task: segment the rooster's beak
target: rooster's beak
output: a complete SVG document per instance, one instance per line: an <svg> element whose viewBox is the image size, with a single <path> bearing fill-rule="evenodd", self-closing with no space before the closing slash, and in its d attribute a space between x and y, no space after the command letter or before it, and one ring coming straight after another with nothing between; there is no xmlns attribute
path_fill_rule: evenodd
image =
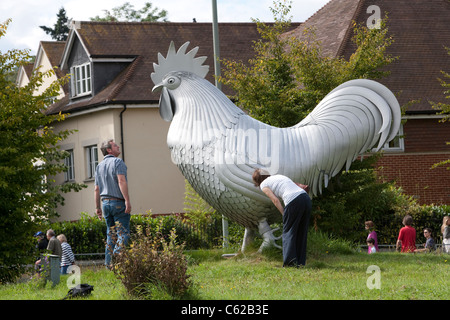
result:
<svg viewBox="0 0 450 320"><path fill-rule="evenodd" d="M152 88L152 92L155 92L160 91L163 86L163 85L164 84L160 83L156 85Z"/></svg>
<svg viewBox="0 0 450 320"><path fill-rule="evenodd" d="M157 85L151 90L154 92L162 89L162 90L159 102L159 111L161 116L164 120L168 122L172 120L175 112L175 102L173 101L172 100L167 88L165 87L161 84L162 85Z"/></svg>

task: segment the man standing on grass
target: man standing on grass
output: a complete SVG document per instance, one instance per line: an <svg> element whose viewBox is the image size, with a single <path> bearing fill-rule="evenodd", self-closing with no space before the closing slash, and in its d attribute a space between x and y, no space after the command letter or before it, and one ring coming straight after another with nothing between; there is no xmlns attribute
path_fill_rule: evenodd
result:
<svg viewBox="0 0 450 320"><path fill-rule="evenodd" d="M103 142L101 148L104 158L102 162L98 164L95 174L95 193L96 213L101 220L103 212L107 228L107 240L105 254L105 266L111 267L111 256L119 251L121 247L126 246L129 236L131 205L128 192L127 175L127 167L122 159L118 158L120 154L120 148L112 139ZM117 233L117 243L114 239ZM120 224L116 229L116 223Z"/></svg>

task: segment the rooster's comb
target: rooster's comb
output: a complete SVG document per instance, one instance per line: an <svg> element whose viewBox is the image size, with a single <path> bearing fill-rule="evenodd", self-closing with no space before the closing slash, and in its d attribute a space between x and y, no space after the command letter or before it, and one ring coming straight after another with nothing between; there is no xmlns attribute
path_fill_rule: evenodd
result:
<svg viewBox="0 0 450 320"><path fill-rule="evenodd" d="M199 48L195 47L186 54L186 50L190 43L190 42L184 43L176 52L173 40L171 41L166 58L158 52L158 64L153 63L154 71L151 75L151 79L155 85L159 84L167 73L174 71L186 71L194 73L203 78L205 77L209 70L209 66L203 64L207 57L205 56L194 58Z"/></svg>

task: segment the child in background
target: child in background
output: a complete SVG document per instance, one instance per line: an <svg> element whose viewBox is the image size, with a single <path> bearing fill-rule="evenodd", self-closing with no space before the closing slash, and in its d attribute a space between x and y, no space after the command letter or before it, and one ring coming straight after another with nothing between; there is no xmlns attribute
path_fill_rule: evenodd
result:
<svg viewBox="0 0 450 320"><path fill-rule="evenodd" d="M67 271L69 266L74 264L75 262L75 258L70 245L68 244L67 239L64 234L61 234L56 237L60 241L62 250L61 263L61 274L67 274Z"/></svg>
<svg viewBox="0 0 450 320"><path fill-rule="evenodd" d="M376 252L379 252L377 238L377 234L375 230L375 226L373 222L374 221L366 221L365 224L365 229L369 231L369 236L368 234L367 240L371 238L374 240L374 245ZM370 253L369 251L368 253Z"/></svg>
<svg viewBox="0 0 450 320"><path fill-rule="evenodd" d="M368 249L368 253L370 254L375 253L377 252L375 246L375 240L372 238L368 238L367 241Z"/></svg>
<svg viewBox="0 0 450 320"><path fill-rule="evenodd" d="M416 231L414 227L412 227L413 221L412 217L410 215L406 215L401 223L405 226L404 227L400 229L399 235L398 238L396 245L397 250L401 250L401 252L414 252L416 249Z"/></svg>

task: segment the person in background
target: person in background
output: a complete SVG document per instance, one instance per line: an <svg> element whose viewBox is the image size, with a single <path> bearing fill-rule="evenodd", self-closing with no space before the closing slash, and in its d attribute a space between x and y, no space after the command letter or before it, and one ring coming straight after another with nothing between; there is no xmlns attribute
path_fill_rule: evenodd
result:
<svg viewBox="0 0 450 320"><path fill-rule="evenodd" d="M55 236L55 232L51 229L49 229L48 231L47 229L46 237L48 241L48 244L46 248L47 251L50 251L50 254L59 256L60 260L61 259L62 253L61 243L59 241ZM35 262L35 267L38 273L40 272L41 263L42 263L41 259L40 259Z"/></svg>
<svg viewBox="0 0 450 320"><path fill-rule="evenodd" d="M372 220L371 222L370 220L365 222L365 229L369 231L369 233L367 239L372 238L374 241L374 246L377 253L379 251L378 247L377 234L375 230L375 225ZM370 253L369 251L368 253Z"/></svg>
<svg viewBox="0 0 450 320"><path fill-rule="evenodd" d="M412 227L413 220L411 216L410 215L406 215L401 223L405 226L400 229L400 230L396 246L397 252L401 247L401 252L414 252L416 248L416 231L414 227Z"/></svg>
<svg viewBox="0 0 450 320"><path fill-rule="evenodd" d="M75 262L75 258L71 248L70 244L68 244L67 239L64 234L61 234L56 237L60 241L62 250L61 263L61 274L67 274L67 270L69 266L74 264Z"/></svg>
<svg viewBox="0 0 450 320"><path fill-rule="evenodd" d="M47 251L48 249L52 255L56 255L60 257L60 259L62 255L62 251L61 244L57 238L56 239L55 232L51 229L49 229L46 235L49 242L47 247Z"/></svg>
<svg viewBox="0 0 450 320"><path fill-rule="evenodd" d="M42 231L38 231L34 236L37 240L38 243L36 245L38 257L36 258L35 265L35 269L39 274L41 267L41 254L45 253L48 245L48 241L45 235Z"/></svg>
<svg viewBox="0 0 450 320"><path fill-rule="evenodd" d="M445 253L450 253L450 216L445 216L443 219L443 223L441 227L441 232L443 235L443 243L442 241L443 251Z"/></svg>
<svg viewBox="0 0 450 320"><path fill-rule="evenodd" d="M37 240L38 243L37 243L36 247L38 251L39 254L44 253L47 248L48 244L48 241L45 235L42 231L38 231L34 236Z"/></svg>
<svg viewBox="0 0 450 320"><path fill-rule="evenodd" d="M367 241L368 249L368 253L370 254L375 253L377 252L375 246L375 240L372 238L368 238Z"/></svg>
<svg viewBox="0 0 450 320"><path fill-rule="evenodd" d="M432 232L430 228L425 228L423 232L424 232L424 236L426 239L426 243L424 244L424 248L420 249L416 249L415 252L430 252L435 250L436 248L435 242L433 238L432 237Z"/></svg>

